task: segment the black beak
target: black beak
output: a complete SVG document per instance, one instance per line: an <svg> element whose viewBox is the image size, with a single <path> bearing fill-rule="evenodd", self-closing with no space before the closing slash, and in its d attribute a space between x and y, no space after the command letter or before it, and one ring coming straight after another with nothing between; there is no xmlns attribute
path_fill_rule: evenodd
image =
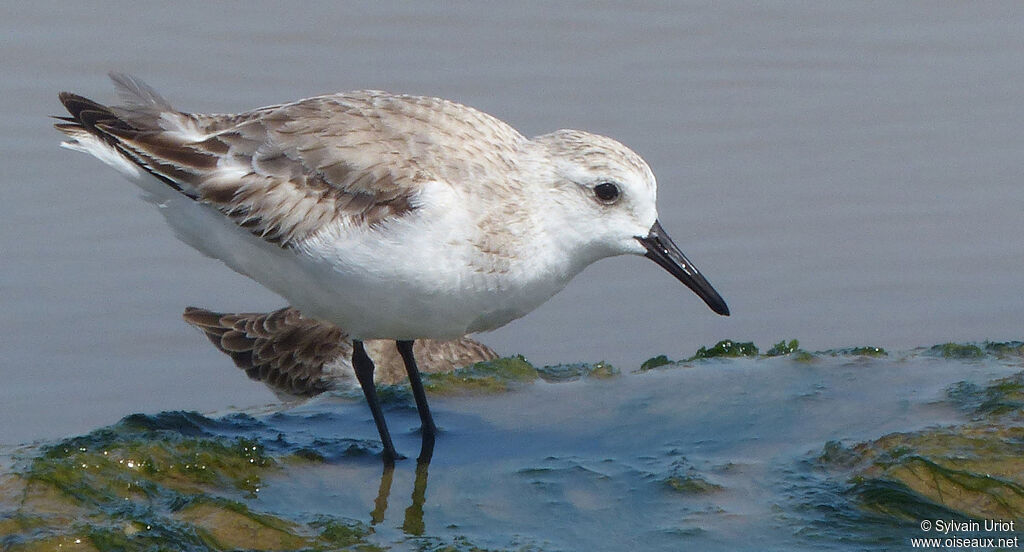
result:
<svg viewBox="0 0 1024 552"><path fill-rule="evenodd" d="M657 220L646 237L635 237L647 250L646 256L654 261L669 272L699 296L715 313L725 316L729 316L729 310L725 302L712 286L684 255L665 232Z"/></svg>

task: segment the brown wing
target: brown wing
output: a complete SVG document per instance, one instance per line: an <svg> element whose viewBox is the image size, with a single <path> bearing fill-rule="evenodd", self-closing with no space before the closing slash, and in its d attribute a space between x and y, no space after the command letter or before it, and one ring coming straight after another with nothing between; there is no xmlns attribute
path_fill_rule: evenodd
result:
<svg viewBox="0 0 1024 552"><path fill-rule="evenodd" d="M304 317L294 308L285 308L269 313L219 313L189 306L183 314L185 321L202 330L215 346L230 357L252 379L263 382L274 390L301 397L313 396L333 388L338 378L327 368L336 363L348 363L352 352L351 342L345 333L335 326Z"/></svg>
<svg viewBox="0 0 1024 552"><path fill-rule="evenodd" d="M186 322L202 330L215 346L230 357L252 379L263 382L276 391L295 396L306 397L316 395L334 387L343 379L355 382L351 366L352 343L345 332L333 325L304 317L295 308L285 308L269 313L248 313L226 314L188 306L183 315ZM499 357L496 352L478 342L465 337L449 341L417 340L413 348L421 372L428 373L450 371L456 368ZM368 352L376 364L375 381L386 384L400 383L406 379L404 364L392 340L370 340L365 343Z"/></svg>
<svg viewBox="0 0 1024 552"><path fill-rule="evenodd" d="M298 242L330 224L372 225L415 209L417 193L427 180L472 181L487 173L486 165L510 166L514 150L526 139L503 122L473 109L441 99L362 91L316 97L235 115L197 115L176 111L157 93L137 79L124 75L112 75L125 105L110 108L74 94L62 93L59 97L72 116L56 126L70 136L84 130L101 138L147 171L191 197L212 204L243 227L269 241L285 246Z"/></svg>

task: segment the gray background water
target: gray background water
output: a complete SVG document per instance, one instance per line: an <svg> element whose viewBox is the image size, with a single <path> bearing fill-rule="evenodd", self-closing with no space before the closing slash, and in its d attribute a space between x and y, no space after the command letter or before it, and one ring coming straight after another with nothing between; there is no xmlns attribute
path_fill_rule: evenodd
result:
<svg viewBox="0 0 1024 552"><path fill-rule="evenodd" d="M0 245L0 444L82 432L131 412L170 409L212 410L271 402L263 387L247 381L179 317L186 304L222 310L268 310L284 304L269 292L174 240L156 211L137 198L135 188L92 159L60 148L47 116L61 112L55 93L68 89L104 102L113 99L106 71L135 72L186 111L234 111L336 90L370 88L447 97L490 112L530 135L565 127L607 133L644 155L658 176L661 222L727 299L734 316L720 319L649 260L625 257L599 262L538 311L482 339L504 353L522 353L536 363L605 359L627 371L656 353L688 357L698 346L731 336L765 344L795 336L809 349L869 344L899 349L951 340L1013 339L1021 335L1024 188L1020 183L1024 125L1019 95L1024 87L1024 10L1016 3L650 3L466 4L443 9L416 4L173 3L161 8L124 3L33 3L0 7Z"/></svg>

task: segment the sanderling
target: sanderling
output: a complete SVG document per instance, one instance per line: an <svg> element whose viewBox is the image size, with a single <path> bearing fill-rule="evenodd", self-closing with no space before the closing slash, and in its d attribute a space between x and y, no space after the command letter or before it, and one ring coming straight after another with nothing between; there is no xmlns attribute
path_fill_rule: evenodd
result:
<svg viewBox="0 0 1024 552"><path fill-rule="evenodd" d="M358 384L351 363L352 341L347 332L332 324L303 316L298 310L290 307L267 313L221 313L188 306L182 315L186 322L202 331L218 350L228 355L251 379L262 382L282 400L292 402L311 397L330 390L354 388ZM425 373L443 372L498 358L498 354L485 345L469 338L443 341L427 339L415 340L413 350L419 370ZM374 383L392 385L405 381L407 377L402 359L389 340L365 340L364 346L369 356L375 360Z"/></svg>
<svg viewBox="0 0 1024 552"><path fill-rule="evenodd" d="M374 91L359 91L320 96L231 115L180 113L151 88L132 76L112 74L123 104L109 107L68 92L58 96L70 114L55 126L70 138L63 146L91 154L133 180L160 209L180 239L278 293L304 314L346 328L353 340L352 363L382 440L384 463L392 463L397 456L376 396L372 364L362 341L370 339L394 339L407 370L421 421L421 462L431 459L436 431L418 373L412 345L414 339L454 339L473 332L495 329L530 312L564 287L581 269L602 258L623 254L645 255L670 272L720 314L728 315L726 303L669 238L657 220L655 177L642 157L612 139L576 130L560 130L529 139L491 115L447 100Z"/></svg>

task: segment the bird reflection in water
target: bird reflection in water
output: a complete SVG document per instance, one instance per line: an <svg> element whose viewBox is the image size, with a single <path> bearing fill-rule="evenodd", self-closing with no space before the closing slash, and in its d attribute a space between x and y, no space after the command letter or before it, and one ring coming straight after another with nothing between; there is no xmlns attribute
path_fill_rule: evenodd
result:
<svg viewBox="0 0 1024 552"><path fill-rule="evenodd" d="M417 462L410 506L405 509L402 527L403 532L409 535L418 536L423 535L425 530L424 513L423 507L425 502L429 462ZM385 466L382 473L377 497L374 502L374 508L370 515L372 525L377 525L384 521L386 515L393 477L394 466Z"/></svg>

